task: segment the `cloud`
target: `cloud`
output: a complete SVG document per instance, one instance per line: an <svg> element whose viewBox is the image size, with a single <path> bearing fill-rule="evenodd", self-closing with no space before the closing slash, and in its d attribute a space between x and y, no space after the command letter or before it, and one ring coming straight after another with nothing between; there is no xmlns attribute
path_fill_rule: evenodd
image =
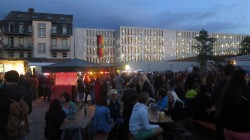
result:
<svg viewBox="0 0 250 140"><path fill-rule="evenodd" d="M206 1L197 3L197 0L190 0L187 4L182 1L168 1L160 0L157 2L151 0L98 0L43 0L39 1L35 0L17 0L1 0L0 5L2 6L0 10L0 18L5 17L2 15L6 15L13 10L26 11L30 7L35 8L35 12L45 13L66 14L70 14L74 16L74 27L110 29L115 29L120 26L146 27L149 28L160 28L182 30L191 30L198 31L203 28L209 31L220 32L245 33L249 33L250 28L249 25L250 21L248 9L249 1L229 1L231 0L223 1Z"/></svg>

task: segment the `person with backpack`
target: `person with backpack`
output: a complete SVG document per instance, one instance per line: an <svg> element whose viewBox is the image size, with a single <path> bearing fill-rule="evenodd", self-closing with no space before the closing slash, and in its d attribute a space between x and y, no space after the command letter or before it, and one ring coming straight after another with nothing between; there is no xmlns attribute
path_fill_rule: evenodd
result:
<svg viewBox="0 0 250 140"><path fill-rule="evenodd" d="M19 75L17 71L13 70L6 72L4 76L5 80L3 87L0 90L0 139L7 140L26 140L26 136L28 135L29 131L29 125L28 121L27 116L31 111L31 109L32 101L28 91L22 86L18 85Z"/></svg>

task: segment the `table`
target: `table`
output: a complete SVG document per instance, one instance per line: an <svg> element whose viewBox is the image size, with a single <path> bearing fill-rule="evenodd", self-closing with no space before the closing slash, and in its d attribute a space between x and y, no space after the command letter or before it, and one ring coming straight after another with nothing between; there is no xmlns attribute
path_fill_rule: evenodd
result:
<svg viewBox="0 0 250 140"><path fill-rule="evenodd" d="M93 117L94 116L95 106L91 106L85 105L82 109L77 112L74 120L68 120L67 122L63 123L61 127L62 131L61 140L65 139L66 140L68 137L68 135L71 135L71 139L78 140L82 140L81 131L84 130L85 134L84 132L85 139L88 139L87 130L87 126L90 121ZM85 107L87 110L87 115L85 115L84 110ZM67 133L71 132L70 133L70 134Z"/></svg>
<svg viewBox="0 0 250 140"><path fill-rule="evenodd" d="M159 119L158 111L155 109L149 109L148 114L149 122L155 124L171 123L173 123L174 122L171 117L172 116L170 116L165 113L164 114L164 119Z"/></svg>
<svg viewBox="0 0 250 140"><path fill-rule="evenodd" d="M150 123L152 124L156 124L160 125L163 129L164 130L163 134L163 138L165 139L168 137L165 137L169 134L170 130L171 128L172 130L172 125L174 122L171 117L171 116L166 114L165 112L164 115L164 119L160 119L159 116L158 111L159 110L155 109L150 108L148 111L148 118Z"/></svg>

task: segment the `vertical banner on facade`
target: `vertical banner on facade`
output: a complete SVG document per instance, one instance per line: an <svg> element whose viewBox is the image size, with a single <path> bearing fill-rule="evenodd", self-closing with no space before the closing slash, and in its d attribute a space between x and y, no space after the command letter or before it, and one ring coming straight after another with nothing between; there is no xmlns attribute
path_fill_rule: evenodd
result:
<svg viewBox="0 0 250 140"><path fill-rule="evenodd" d="M104 37L103 39L102 35L97 35L97 49L98 47L97 51L98 57L103 57L103 53L105 52L103 52L104 46Z"/></svg>

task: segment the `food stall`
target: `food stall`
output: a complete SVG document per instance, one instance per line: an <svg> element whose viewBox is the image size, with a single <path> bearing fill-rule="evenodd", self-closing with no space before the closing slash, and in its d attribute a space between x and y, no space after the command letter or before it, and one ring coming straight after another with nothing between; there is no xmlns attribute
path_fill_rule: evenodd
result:
<svg viewBox="0 0 250 140"><path fill-rule="evenodd" d="M28 62L25 60L10 60L4 59L0 60L0 73L1 79L5 72L6 72L10 70L14 70L18 71L19 74L26 74L24 73L28 72Z"/></svg>
<svg viewBox="0 0 250 140"><path fill-rule="evenodd" d="M76 80L79 73L86 72L109 71L108 70L108 68L104 65L89 62L79 59L74 59L66 61L57 63L51 65L45 66L42 67L42 72L47 73L55 73L55 84L51 89L51 99L58 98L60 97L63 92L67 92L72 96L73 90L74 92L74 87L76 84Z"/></svg>

